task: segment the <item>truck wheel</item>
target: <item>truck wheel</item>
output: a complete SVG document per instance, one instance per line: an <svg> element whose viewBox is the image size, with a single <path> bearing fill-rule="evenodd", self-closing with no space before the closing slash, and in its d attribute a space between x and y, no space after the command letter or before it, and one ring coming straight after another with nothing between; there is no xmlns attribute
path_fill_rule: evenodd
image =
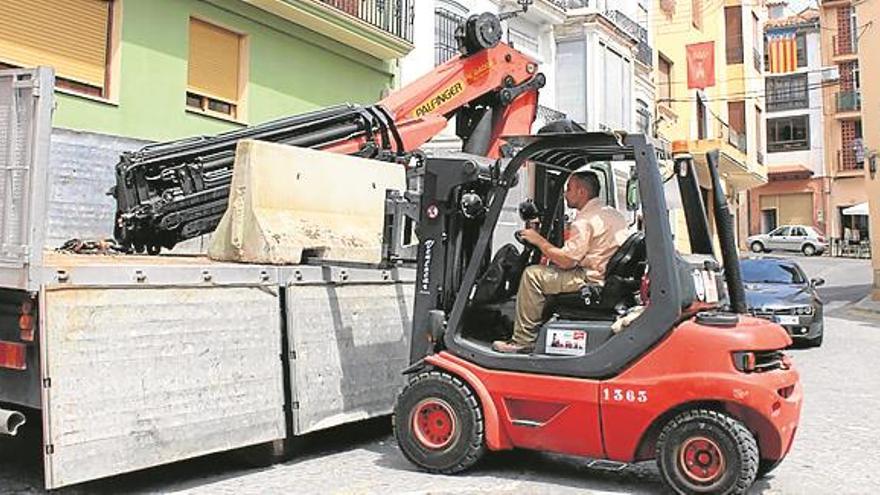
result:
<svg viewBox="0 0 880 495"><path fill-rule="evenodd" d="M812 256L816 254L816 247L811 244L806 244L802 247L802 251L805 256Z"/></svg>
<svg viewBox="0 0 880 495"><path fill-rule="evenodd" d="M757 241L754 241L750 246L751 251L755 253L760 253L764 252L764 246L761 242Z"/></svg>
<svg viewBox="0 0 880 495"><path fill-rule="evenodd" d="M678 494L745 494L757 477L759 458L757 443L753 435L742 423L727 415L716 411L699 409L683 412L671 420L663 429L657 441L656 456L659 469L664 482Z"/></svg>
<svg viewBox="0 0 880 495"><path fill-rule="evenodd" d="M452 474L468 469L481 458L484 452L484 423L480 405L471 389L458 378L444 372L433 371L421 373L413 377L397 398L393 421L395 436L399 446L407 459L424 470L435 473Z"/></svg>

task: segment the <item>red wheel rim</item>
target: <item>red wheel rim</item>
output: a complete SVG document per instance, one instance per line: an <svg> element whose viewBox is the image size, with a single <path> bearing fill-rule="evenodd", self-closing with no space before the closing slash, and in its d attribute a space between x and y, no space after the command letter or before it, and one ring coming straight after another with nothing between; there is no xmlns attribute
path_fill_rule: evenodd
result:
<svg viewBox="0 0 880 495"><path fill-rule="evenodd" d="M428 398L421 401L415 406L411 417L412 429L418 442L428 449L439 450L446 448L453 442L458 432L458 426L455 415L450 405L441 399L433 398Z"/></svg>
<svg viewBox="0 0 880 495"><path fill-rule="evenodd" d="M718 444L709 438L700 436L690 438L684 442L680 450L679 461L681 471L692 481L699 484L710 484L721 478L725 472L726 464L725 458Z"/></svg>

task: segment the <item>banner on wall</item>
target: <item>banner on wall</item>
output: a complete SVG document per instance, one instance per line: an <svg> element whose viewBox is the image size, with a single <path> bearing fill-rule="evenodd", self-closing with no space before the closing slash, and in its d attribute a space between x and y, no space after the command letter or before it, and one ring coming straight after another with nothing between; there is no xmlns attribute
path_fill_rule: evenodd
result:
<svg viewBox="0 0 880 495"><path fill-rule="evenodd" d="M687 59L688 89L704 89L715 85L714 58L714 41L710 41L696 44L687 45Z"/></svg>

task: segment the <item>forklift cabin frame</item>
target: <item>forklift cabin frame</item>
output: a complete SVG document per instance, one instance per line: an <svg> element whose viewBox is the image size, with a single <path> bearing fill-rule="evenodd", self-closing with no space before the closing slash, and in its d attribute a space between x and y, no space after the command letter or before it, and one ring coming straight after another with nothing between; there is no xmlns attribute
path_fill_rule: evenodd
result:
<svg viewBox="0 0 880 495"><path fill-rule="evenodd" d="M420 242L410 361L413 365L408 372L416 371L425 357L444 348L449 352L485 368L503 370L596 379L609 378L620 373L661 340L676 326L682 315L676 256L668 218L663 184L653 147L642 135L619 135L604 133L579 133L575 134L550 134L510 139L513 144L524 147L501 171L502 160L490 165L481 165L474 159L454 159L428 160L423 169L418 228ZM625 329L583 356L566 356L502 354L462 338L462 317L487 256L494 231L510 188L515 185L518 170L535 155L550 151L568 153L586 159L587 163L599 161L633 161L643 208L648 265L650 269L651 299L644 312ZM460 187L479 180L492 184L482 197L488 198L477 236L459 284L448 275L447 264L462 258L446 229L448 215L460 215L456 194ZM571 160L565 168L572 173L584 160ZM552 227L546 222L542 226L543 234Z"/></svg>

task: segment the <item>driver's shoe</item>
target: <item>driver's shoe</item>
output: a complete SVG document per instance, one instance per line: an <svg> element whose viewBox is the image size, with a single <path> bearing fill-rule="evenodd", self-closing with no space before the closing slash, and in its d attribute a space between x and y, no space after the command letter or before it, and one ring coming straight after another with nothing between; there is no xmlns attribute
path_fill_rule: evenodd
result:
<svg viewBox="0 0 880 495"><path fill-rule="evenodd" d="M498 352L505 353L531 353L534 349L534 344L521 344L512 340L504 341L498 340L500 341L494 341L492 345L492 349Z"/></svg>

